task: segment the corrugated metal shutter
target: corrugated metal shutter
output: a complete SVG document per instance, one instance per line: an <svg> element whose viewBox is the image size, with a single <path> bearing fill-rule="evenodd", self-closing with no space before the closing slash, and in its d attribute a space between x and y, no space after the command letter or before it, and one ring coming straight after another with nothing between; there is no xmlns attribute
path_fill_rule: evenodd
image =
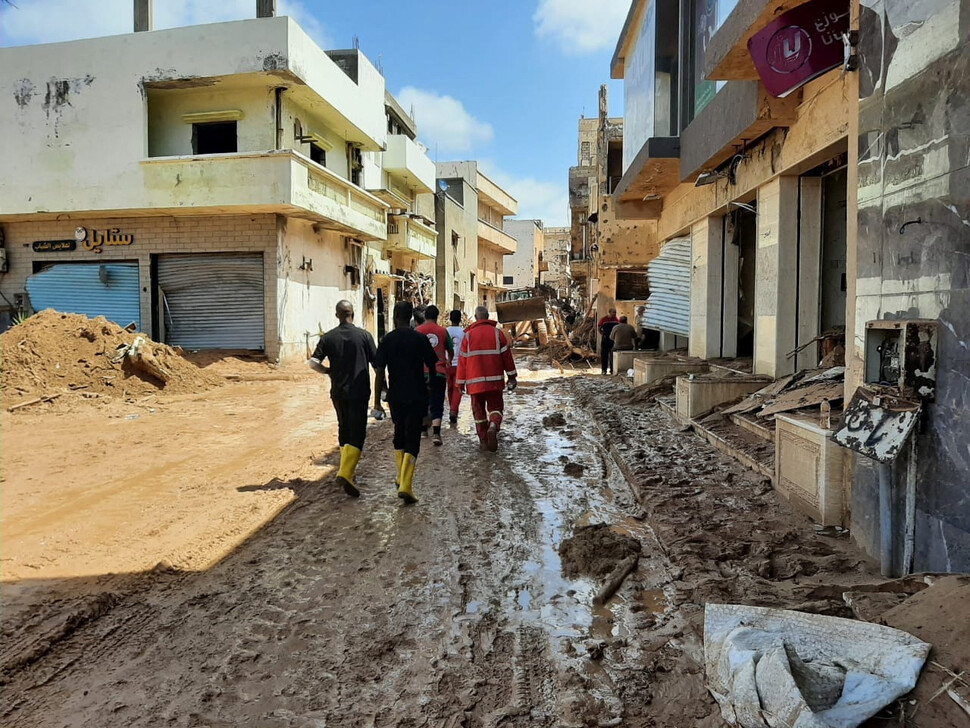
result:
<svg viewBox="0 0 970 728"><path fill-rule="evenodd" d="M262 255L211 254L207 255L162 255L158 257L158 285L161 290L161 302L164 318L166 343L189 349L236 349L259 350L264 349L264 292Z"/></svg>
<svg viewBox="0 0 970 728"><path fill-rule="evenodd" d="M133 322L141 328L139 297L139 272L137 263L56 263L27 278L26 287L33 309L37 311L50 308L67 313L82 314L91 317L101 316L123 327Z"/></svg>
<svg viewBox="0 0 970 728"><path fill-rule="evenodd" d="M673 239L667 242L662 248L658 256L648 264L648 273L650 293L641 322L642 326L683 336L689 336L690 311L691 238L687 237Z"/></svg>

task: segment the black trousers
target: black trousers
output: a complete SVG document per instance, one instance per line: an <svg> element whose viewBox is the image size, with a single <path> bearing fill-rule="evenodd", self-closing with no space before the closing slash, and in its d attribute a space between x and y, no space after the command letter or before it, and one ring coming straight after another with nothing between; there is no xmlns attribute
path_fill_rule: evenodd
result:
<svg viewBox="0 0 970 728"><path fill-rule="evenodd" d="M447 385L447 378L434 373L430 378L429 383L429 407L431 420L442 419Z"/></svg>
<svg viewBox="0 0 970 728"><path fill-rule="evenodd" d="M611 354L613 349L613 341L604 337L601 342L601 365L602 373L606 373L608 369L612 372Z"/></svg>
<svg viewBox="0 0 970 728"><path fill-rule="evenodd" d="M393 445L395 450L401 450L416 457L419 453L423 427L423 421L428 412L428 402L426 401L395 403L389 402L391 417L394 426Z"/></svg>
<svg viewBox="0 0 970 728"><path fill-rule="evenodd" d="M340 397L331 397L337 415L338 423L338 446L350 445L362 450L365 442L368 405L369 398L361 399L351 399Z"/></svg>

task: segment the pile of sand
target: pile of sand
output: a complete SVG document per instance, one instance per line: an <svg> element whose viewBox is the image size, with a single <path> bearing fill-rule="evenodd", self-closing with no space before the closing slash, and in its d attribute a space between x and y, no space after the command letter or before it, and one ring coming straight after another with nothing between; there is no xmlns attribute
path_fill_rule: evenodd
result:
<svg viewBox="0 0 970 728"><path fill-rule="evenodd" d="M0 391L5 407L33 396L42 396L79 390L119 397L143 395L161 391L178 394L199 392L223 383L224 379L215 374L201 370L170 347L153 341L143 334L127 331L102 317L90 319L82 315L62 313L49 309L38 313L0 335ZM139 336L145 337L141 350L150 353L167 374L166 382L132 366L127 359L119 363L112 363L120 347L131 344Z"/></svg>

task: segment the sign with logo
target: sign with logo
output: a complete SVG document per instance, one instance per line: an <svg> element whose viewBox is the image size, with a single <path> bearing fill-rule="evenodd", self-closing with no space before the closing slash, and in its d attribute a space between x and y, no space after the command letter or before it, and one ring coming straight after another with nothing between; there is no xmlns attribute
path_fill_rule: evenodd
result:
<svg viewBox="0 0 970 728"><path fill-rule="evenodd" d="M849 6L847 0L814 0L781 15L748 40L748 49L765 89L774 97L784 97L820 75L843 64L845 55L843 36L849 29Z"/></svg>
<svg viewBox="0 0 970 728"><path fill-rule="evenodd" d="M77 227L75 231L75 240L83 245L83 249L101 254L105 246L130 246L134 241L134 234L122 234L118 228L112 228L99 231L93 228L89 230L83 227Z"/></svg>
<svg viewBox="0 0 970 728"><path fill-rule="evenodd" d="M32 244L32 250L36 252L61 252L74 251L76 248L76 240L72 239L68 240L56 240L34 241Z"/></svg>

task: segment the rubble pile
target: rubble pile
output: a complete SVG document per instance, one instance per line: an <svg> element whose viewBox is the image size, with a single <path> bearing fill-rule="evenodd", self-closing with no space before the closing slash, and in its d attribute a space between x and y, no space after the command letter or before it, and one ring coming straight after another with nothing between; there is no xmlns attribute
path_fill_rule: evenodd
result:
<svg viewBox="0 0 970 728"><path fill-rule="evenodd" d="M73 391L119 397L150 394L161 390L176 394L200 392L224 382L223 378L198 368L173 348L153 341L143 334L126 330L102 317L91 319L83 315L62 313L49 309L38 313L0 335L0 361L2 368L0 395L5 406L14 404L32 396L47 397Z"/></svg>

